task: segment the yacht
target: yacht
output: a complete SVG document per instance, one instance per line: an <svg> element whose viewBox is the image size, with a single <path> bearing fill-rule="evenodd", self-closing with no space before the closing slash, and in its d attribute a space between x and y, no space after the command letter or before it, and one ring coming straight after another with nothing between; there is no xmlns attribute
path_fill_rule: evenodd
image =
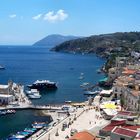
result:
<svg viewBox="0 0 140 140"><path fill-rule="evenodd" d="M57 89L57 85L56 82L52 82L48 80L38 80L36 81L31 85L26 86L29 87L31 89L43 90L50 89Z"/></svg>

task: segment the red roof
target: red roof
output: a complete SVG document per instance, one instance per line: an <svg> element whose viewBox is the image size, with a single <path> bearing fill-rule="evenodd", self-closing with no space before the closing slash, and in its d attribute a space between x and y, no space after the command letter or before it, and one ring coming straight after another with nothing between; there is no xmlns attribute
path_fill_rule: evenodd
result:
<svg viewBox="0 0 140 140"><path fill-rule="evenodd" d="M123 128L117 127L116 127L114 131L113 129L113 133L116 133L120 135L123 135L131 137L135 137L137 134L138 133L131 130Z"/></svg>
<svg viewBox="0 0 140 140"><path fill-rule="evenodd" d="M110 131L110 132L117 126L121 126L121 127L133 130L137 130L137 128L140 128L140 125L134 126L136 125L127 125L125 122L125 120L121 121L113 121L108 125L106 126L101 130L106 131Z"/></svg>
<svg viewBox="0 0 140 140"><path fill-rule="evenodd" d="M79 132L77 133L68 140L99 140L95 138L97 137L96 136L89 133L90 132L82 131L84 132Z"/></svg>
<svg viewBox="0 0 140 140"><path fill-rule="evenodd" d="M110 131L110 132L117 126L121 126L125 125L126 120L125 122L125 120L121 121L112 121L109 125L105 126L102 130L106 131Z"/></svg>
<svg viewBox="0 0 140 140"><path fill-rule="evenodd" d="M118 114L123 115L130 115L131 113L132 112L125 111L122 111L118 112Z"/></svg>

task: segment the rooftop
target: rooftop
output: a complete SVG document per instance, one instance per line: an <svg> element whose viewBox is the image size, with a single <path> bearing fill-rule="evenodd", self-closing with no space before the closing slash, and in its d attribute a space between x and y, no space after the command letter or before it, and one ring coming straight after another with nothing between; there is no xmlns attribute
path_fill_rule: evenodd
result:
<svg viewBox="0 0 140 140"><path fill-rule="evenodd" d="M123 70L122 74L132 75L130 74L135 74L136 70L128 69L129 68L124 68L124 72Z"/></svg>
<svg viewBox="0 0 140 140"><path fill-rule="evenodd" d="M79 132L77 133L68 140L99 140L95 138L97 137L96 136L91 134L92 133L90 133L86 131L82 131L84 132Z"/></svg>
<svg viewBox="0 0 140 140"><path fill-rule="evenodd" d="M137 134L137 132L132 130L120 127L116 127L113 131L113 133L114 133L125 136L131 137L135 137Z"/></svg>
<svg viewBox="0 0 140 140"><path fill-rule="evenodd" d="M135 131L140 128L140 125L130 125L126 124L126 120L122 120L118 121L113 121L102 129L103 131L110 132L117 126L121 126L121 127L126 129L126 128L131 130L135 130Z"/></svg>

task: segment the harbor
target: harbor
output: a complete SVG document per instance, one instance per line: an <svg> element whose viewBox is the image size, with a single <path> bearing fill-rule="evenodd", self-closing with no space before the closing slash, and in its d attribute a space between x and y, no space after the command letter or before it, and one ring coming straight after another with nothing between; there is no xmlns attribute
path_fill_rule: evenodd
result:
<svg viewBox="0 0 140 140"><path fill-rule="evenodd" d="M102 75L96 74L96 70L104 63L104 60L97 58L98 57L84 55L84 56L79 55L67 54L63 54L55 53L54 57L54 52L50 52L47 48L39 47L41 48L35 48L30 46L28 47L24 46L16 47L13 46L13 48L1 47L0 52L1 55L7 51L7 48L10 55L7 54L8 58L3 57L0 61L0 64L4 64L6 69L4 71L0 71L1 75L0 82L1 85L5 85L8 84L9 79L13 79L14 83L19 83L24 86L25 93L27 89L26 86L33 83L37 80L44 79L48 79L51 81L56 81L58 84L58 90L54 91L46 91L41 92L41 99L29 99L32 103L30 105L38 106L39 108L44 106L49 108L49 105L54 106L54 105L59 106L66 104L65 101L79 102L83 102L88 98L84 96L83 90L80 86L83 82L95 83L102 78ZM17 110L15 114L9 114L0 116L0 124L1 122L0 131L0 139L4 139L11 134L15 134L16 132L24 130L26 127L30 127L33 122L38 121L45 121L51 122L48 116L44 117L40 116L40 109L29 109L29 103L23 106L27 109L21 108L15 104L15 106L11 105L10 104L9 109ZM84 79L80 80L78 78L81 73L84 73ZM64 62L58 59L64 58L62 57L66 57ZM38 56L39 61L36 61L36 52ZM95 68L93 63L98 63ZM1 109L5 109L4 106L1 106ZM22 61L22 65L19 65L21 61ZM70 63L68 65L66 61ZM46 65L43 65L45 61ZM54 71L55 68L58 71ZM51 59L51 62L48 60ZM50 67L47 66L50 65Z"/></svg>

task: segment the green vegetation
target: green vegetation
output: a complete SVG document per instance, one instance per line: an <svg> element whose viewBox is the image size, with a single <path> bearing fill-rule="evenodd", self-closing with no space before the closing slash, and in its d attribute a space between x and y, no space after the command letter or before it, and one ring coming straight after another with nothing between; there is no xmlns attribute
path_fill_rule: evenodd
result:
<svg viewBox="0 0 140 140"><path fill-rule="evenodd" d="M54 51L60 51L74 53L95 53L99 56L107 59L105 66L106 71L108 71L109 68L115 65L115 58L118 56L129 56L132 51L135 51L140 52L140 32L120 32L111 34L96 35L84 38L81 38L73 40L67 41L57 46L52 49Z"/></svg>
<svg viewBox="0 0 140 140"><path fill-rule="evenodd" d="M139 51L140 47L140 32L125 32L123 33L119 32L121 33L106 34L100 35L96 35L88 37L78 39L67 41L53 48L52 50L57 51L73 52L82 53L96 53L105 56L109 55L109 54L111 51L118 52L128 53L131 50L135 50Z"/></svg>

